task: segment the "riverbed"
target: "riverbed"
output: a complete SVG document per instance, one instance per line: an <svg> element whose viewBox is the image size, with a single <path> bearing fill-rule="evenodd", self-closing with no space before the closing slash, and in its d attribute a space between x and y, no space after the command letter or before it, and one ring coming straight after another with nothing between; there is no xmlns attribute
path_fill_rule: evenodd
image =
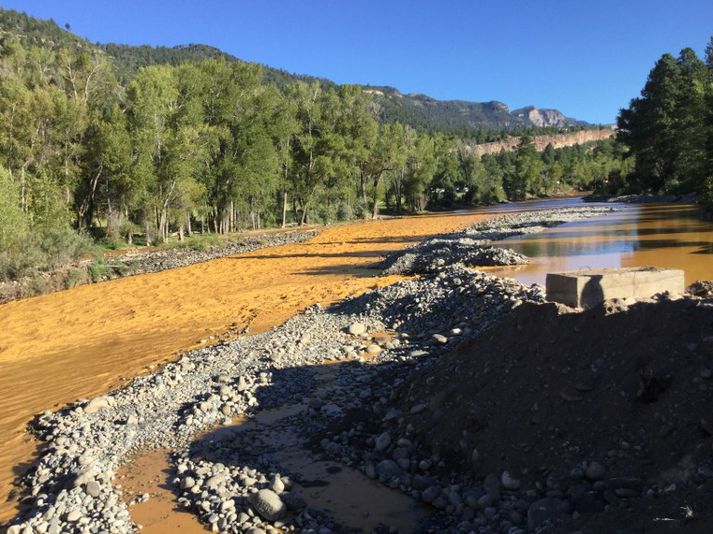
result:
<svg viewBox="0 0 713 534"><path fill-rule="evenodd" d="M8 492L13 476L22 472L22 463L29 461L34 445L24 432L25 424L34 414L112 389L121 383L121 377L130 377L187 349L233 327L251 326L253 333L274 326L314 302L326 303L396 281L398 277L374 278L376 271L366 268L382 255L438 233L448 232L507 211L572 206L582 202L578 198L505 205L481 210L355 224L330 228L308 243L284 246L175 270L95 285L0 306L0 380L4 401L0 410L0 428L8 443L0 455L0 493ZM546 272L586 268L650 265L685 269L687 282L713 278L713 223L701 220L694 205L616 205L621 211L599 218L562 225L539 234L509 239L499 244L530 256L530 265L490 270L495 274L514 277L526 283L543 283ZM0 504L0 521L13 513L12 506L3 498Z"/></svg>

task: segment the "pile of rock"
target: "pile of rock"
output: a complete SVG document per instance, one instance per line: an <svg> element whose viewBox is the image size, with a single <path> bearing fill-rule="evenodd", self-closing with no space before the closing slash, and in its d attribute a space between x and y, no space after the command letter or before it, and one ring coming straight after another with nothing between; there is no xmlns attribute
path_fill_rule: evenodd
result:
<svg viewBox="0 0 713 534"><path fill-rule="evenodd" d="M691 522L706 532L713 523L713 514L707 504L713 487L712 425L706 411L712 400L713 299L690 296L676 299L662 298L633 304L613 315L605 306L581 314L570 313L554 304L519 307L508 319L481 336L467 340L449 354L417 364L410 373L399 367L371 377L372 396L364 401L361 413L351 413L351 425L321 429L325 453L360 468L369 476L402 491L445 514L440 523L455 532L485 532L562 531L606 532L618 529L624 520L638 531L656 530L664 517L674 531Z"/></svg>
<svg viewBox="0 0 713 534"><path fill-rule="evenodd" d="M459 264L472 267L514 265L527 263L529 258L508 248L491 245L495 241L501 241L510 237L541 232L552 226L610 213L615 209L607 206L586 206L582 207L551 209L503 215L475 225L462 231L442 236L424 241L408 249L389 255L379 266L385 275L399 274L406 275L433 273L452 265Z"/></svg>

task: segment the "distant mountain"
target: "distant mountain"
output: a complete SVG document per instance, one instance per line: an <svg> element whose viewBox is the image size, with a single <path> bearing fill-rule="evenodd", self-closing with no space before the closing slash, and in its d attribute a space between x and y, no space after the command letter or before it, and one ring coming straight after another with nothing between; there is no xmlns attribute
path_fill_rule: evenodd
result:
<svg viewBox="0 0 713 534"><path fill-rule="evenodd" d="M479 131L492 131L542 129L565 129L590 126L588 123L567 117L556 109L540 109L530 106L511 111L506 104L497 101L485 102L473 102L458 100L438 100L422 94L403 94L393 87L362 85L364 91L372 96L376 111L382 122L399 121L421 131L450 133L468 137ZM36 46L92 49L112 57L118 76L124 80L129 80L140 67L157 64L177 64L211 58L224 57L230 61L243 62L243 60L209 45L191 44L172 47L160 46L134 46L111 43L107 44L93 43L59 27L52 19L42 20L15 11L0 9L0 36L13 35ZM281 69L263 65L265 81L281 88L296 80L319 82L324 87L338 87L336 83L328 79L291 73Z"/></svg>
<svg viewBox="0 0 713 534"><path fill-rule="evenodd" d="M559 111L555 109L539 109L534 106L528 106L511 111L511 114L521 119L528 121L536 126L545 127L551 127L560 128L570 126L579 125L586 126L588 123L567 117Z"/></svg>

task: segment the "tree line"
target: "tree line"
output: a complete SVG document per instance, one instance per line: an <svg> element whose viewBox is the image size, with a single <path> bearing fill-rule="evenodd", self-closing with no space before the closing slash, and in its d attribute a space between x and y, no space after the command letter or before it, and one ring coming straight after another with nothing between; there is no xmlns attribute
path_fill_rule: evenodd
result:
<svg viewBox="0 0 713 534"><path fill-rule="evenodd" d="M634 98L626 109L622 109L618 117L619 141L628 148L628 157L635 161L632 172L624 184L628 190L673 194L697 192L708 207L713 208L713 36L706 48L705 59L701 60L691 48L682 49L677 58L667 52L658 60L650 72L640 97Z"/></svg>
<svg viewBox="0 0 713 534"><path fill-rule="evenodd" d="M516 152L478 157L472 154L466 141L440 133L420 133L400 123L379 124L373 102L359 86L324 87L321 83L297 81L281 89L264 81L261 67L217 58L174 65L142 66L130 80L120 82L110 56L97 49L35 47L6 36L0 46L0 276L14 278L33 268L51 269L71 260L92 242L153 244L199 232L227 233L242 229L376 217L382 208L400 212L502 201L589 187L621 167L621 155L611 143L536 152L527 136Z"/></svg>

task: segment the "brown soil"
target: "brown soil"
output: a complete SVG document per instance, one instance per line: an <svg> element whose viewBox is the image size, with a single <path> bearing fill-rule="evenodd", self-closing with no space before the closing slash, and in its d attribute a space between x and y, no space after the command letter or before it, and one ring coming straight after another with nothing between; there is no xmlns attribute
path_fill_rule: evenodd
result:
<svg viewBox="0 0 713 534"><path fill-rule="evenodd" d="M597 461L606 467L606 481L618 476L638 479L641 488L669 489L666 494L655 499L642 497L597 516L585 514L561 531L614 532L626 526L628 532L650 532L685 527L697 531L713 532L713 481L700 470L713 468L713 375L713 307L700 305L700 301L689 299L656 303L640 303L623 312L607 314L604 307L580 313L559 313L558 305L527 305L517 310L511 318L483 336L466 343L414 377L398 393L405 410L417 402L429 401L427 412L405 418L413 426L418 440L444 457L450 470L479 477L508 470L523 480L525 488L548 475L557 480L568 480L572 470L584 461ZM691 506L694 519L686 519L682 508ZM477 461L473 461L473 449L477 449Z"/></svg>
<svg viewBox="0 0 713 534"><path fill-rule="evenodd" d="M277 247L162 272L125 278L0 305L0 424L4 445L0 450L0 522L14 516L16 503L6 501L14 479L25 470L35 448L25 431L27 422L36 414L77 400L97 395L119 386L124 378L134 376L197 345L198 341L249 325L252 333L270 328L316 302L327 304L368 289L393 283L399 277L373 278L377 271L367 268L381 256L436 234L453 231L486 218L488 213L462 212L365 222L328 228L308 242Z"/></svg>

